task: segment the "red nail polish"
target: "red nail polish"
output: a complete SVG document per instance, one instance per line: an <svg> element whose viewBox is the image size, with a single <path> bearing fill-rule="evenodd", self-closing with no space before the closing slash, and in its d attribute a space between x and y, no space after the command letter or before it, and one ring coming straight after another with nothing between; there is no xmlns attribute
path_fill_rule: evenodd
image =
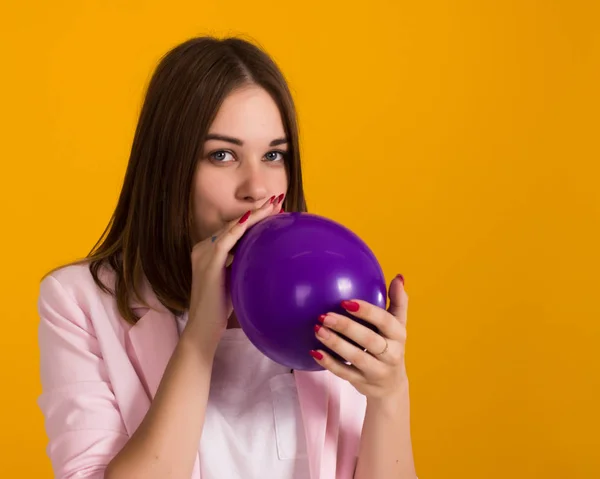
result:
<svg viewBox="0 0 600 479"><path fill-rule="evenodd" d="M312 357L318 360L322 360L323 359L323 355L319 352L315 350L311 350L310 353Z"/></svg>
<svg viewBox="0 0 600 479"><path fill-rule="evenodd" d="M279 214L284 213L285 213L285 211L282 207L279 213Z"/></svg>
<svg viewBox="0 0 600 479"><path fill-rule="evenodd" d="M324 321L326 317L326 316L327 315L323 314L318 317L320 318L318 318L321 323L324 323Z"/></svg>
<svg viewBox="0 0 600 479"><path fill-rule="evenodd" d="M241 224L247 221L251 214L251 211L248 211L240 218L239 223L240 224Z"/></svg>
<svg viewBox="0 0 600 479"><path fill-rule="evenodd" d="M270 204L274 204L273 203L276 197L274 194L272 197L271 195L270 201L269 199Z"/></svg>
<svg viewBox="0 0 600 479"><path fill-rule="evenodd" d="M284 194L280 194L277 201L278 204L281 203L285 195Z"/></svg>
<svg viewBox="0 0 600 479"><path fill-rule="evenodd" d="M357 312L359 309L359 304L353 301L348 301L346 300L341 302L341 306L345 309L350 312Z"/></svg>
<svg viewBox="0 0 600 479"><path fill-rule="evenodd" d="M317 325L314 326L314 329L315 333L319 333L318 332L321 328L322 326L317 324Z"/></svg>
<svg viewBox="0 0 600 479"><path fill-rule="evenodd" d="M405 283L405 279L403 275L402 274L398 274L397 276L401 281L404 286Z"/></svg>

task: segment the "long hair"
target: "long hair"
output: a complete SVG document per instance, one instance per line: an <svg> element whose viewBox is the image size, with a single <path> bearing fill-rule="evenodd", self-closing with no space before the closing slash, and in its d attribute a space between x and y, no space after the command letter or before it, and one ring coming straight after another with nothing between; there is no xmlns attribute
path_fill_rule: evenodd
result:
<svg viewBox="0 0 600 479"><path fill-rule="evenodd" d="M102 290L115 296L119 312L127 322L134 323L138 320L130 305L131 296L139 297L142 278L146 278L159 301L172 312L177 314L189 309L192 279L191 257L192 190L195 171L208 130L225 98L233 91L248 84L260 86L271 95L280 110L289 145L289 154L285 164L289 185L284 204L286 211L306 211L302 180L296 109L285 78L273 60L257 46L238 38L215 39L209 36L191 39L175 47L162 58L149 83L137 126L121 193L115 210L106 229L85 260L96 283ZM115 273L114 289L101 281L100 270L104 267L110 267Z"/></svg>

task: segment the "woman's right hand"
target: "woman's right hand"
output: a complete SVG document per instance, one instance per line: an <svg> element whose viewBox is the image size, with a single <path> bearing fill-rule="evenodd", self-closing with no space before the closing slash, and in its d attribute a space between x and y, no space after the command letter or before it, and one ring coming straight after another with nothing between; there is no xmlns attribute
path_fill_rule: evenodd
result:
<svg viewBox="0 0 600 479"><path fill-rule="evenodd" d="M246 212L243 216L231 222L211 237L197 243L193 248L191 253L192 275L192 287L188 320L182 336L194 335L194 341L200 341L202 346L212 357L226 328L228 319L232 312L231 300L225 286L225 268L231 264L232 258L231 251L248 228L267 217L280 212L283 195L276 197L272 197L263 204L260 208Z"/></svg>

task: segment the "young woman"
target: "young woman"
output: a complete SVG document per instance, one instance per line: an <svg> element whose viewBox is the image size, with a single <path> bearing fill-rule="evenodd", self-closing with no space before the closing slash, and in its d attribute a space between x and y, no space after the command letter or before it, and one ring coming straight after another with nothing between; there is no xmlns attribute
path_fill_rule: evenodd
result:
<svg viewBox="0 0 600 479"><path fill-rule="evenodd" d="M42 394L39 400L49 438L48 452L57 478L306 479L415 479L410 436L408 382L404 365L407 301L401 274L390 283L388 312L361 301L345 301L342 306L354 315L378 326L380 335L350 319L330 313L314 320L316 337L354 365L349 367L321 351L306 351L326 369L318 372L291 371L267 359L250 344L237 322L224 283L225 269L231 264L233 247L250 225L284 210L305 211L295 107L282 73L264 51L238 38L218 39L202 37L180 44L163 58L151 80L139 120L120 198L106 232L85 260L53 271L42 281L39 302ZM366 348L367 353L332 333L337 330Z"/></svg>

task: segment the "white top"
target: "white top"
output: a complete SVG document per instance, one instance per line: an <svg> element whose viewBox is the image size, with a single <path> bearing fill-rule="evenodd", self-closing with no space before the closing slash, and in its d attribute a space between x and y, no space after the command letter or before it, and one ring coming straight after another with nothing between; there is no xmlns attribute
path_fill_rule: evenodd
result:
<svg viewBox="0 0 600 479"><path fill-rule="evenodd" d="M226 329L218 346L214 360L209 397L199 451L202 479L263 479L267 478L288 479L309 479L309 469L306 442L294 376L287 367L277 364L262 354L249 340L242 329ZM187 319L185 314L178 322L181 331Z"/></svg>

